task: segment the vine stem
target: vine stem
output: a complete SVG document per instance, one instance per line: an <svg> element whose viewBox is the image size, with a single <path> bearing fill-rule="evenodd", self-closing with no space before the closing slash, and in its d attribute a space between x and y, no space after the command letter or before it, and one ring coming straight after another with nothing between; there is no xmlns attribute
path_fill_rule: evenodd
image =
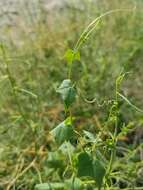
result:
<svg viewBox="0 0 143 190"><path fill-rule="evenodd" d="M80 36L75 45L73 49L73 60L70 62L69 67L68 74L68 78L71 79L72 70L72 66L73 64L74 58L76 54L79 50L82 45L87 39L95 29L101 19L106 16L117 12L126 12L135 10L136 7L132 8L134 9L116 9L108 11L102 14L91 22L85 29ZM105 183L108 185L107 181L112 170L113 163L116 155L116 148L117 138L118 120L118 88L118 84L116 80L115 103L116 104L115 107L116 113L115 128L114 133L112 138L113 142L112 140L114 146L112 151L110 159L109 164L105 178L106 179ZM107 186L108 188L109 190L109 186ZM70 113L71 115L71 112Z"/></svg>
<svg viewBox="0 0 143 190"><path fill-rule="evenodd" d="M113 165L116 155L116 150L117 138L118 122L118 91L119 85L118 87L119 83L118 85L118 79L116 80L115 91L115 109L116 113L115 111L116 115L115 126L114 133L112 138L113 142L113 150L112 150L110 159L108 168L106 173L105 180L106 178L106 183L108 179L112 170ZM109 190L109 187L108 188Z"/></svg>

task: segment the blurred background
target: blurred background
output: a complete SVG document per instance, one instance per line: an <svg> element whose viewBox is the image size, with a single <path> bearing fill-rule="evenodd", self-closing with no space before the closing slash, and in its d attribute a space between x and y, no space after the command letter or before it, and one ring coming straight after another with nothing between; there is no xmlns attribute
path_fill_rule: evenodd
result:
<svg viewBox="0 0 143 190"><path fill-rule="evenodd" d="M67 78L67 64L64 58L64 54L68 48L73 48L80 35L86 26L94 19L101 14L113 9L130 9L133 11L122 12L118 12L103 18L98 25L96 29L81 49L81 61L76 61L73 66L72 78L77 81L77 86L79 86L82 96L90 100L95 98L100 102L112 100L115 92L115 81L121 72L130 72L126 76L122 85L121 92L132 102L141 109L143 108L143 21L143 0L0 0L0 44L4 47L0 51L0 183L1 189L33 189L33 185L39 181L35 170L30 170L16 180L16 186L9 185L14 177L17 165L23 163L22 168L30 163L33 157L37 154L36 150L43 148L42 150L51 149L50 145L51 141L49 135L49 130L64 119L64 109L59 97L55 91L63 79ZM109 104L100 107L96 104L88 104L80 97L73 107L73 111L77 119L77 125L79 129L84 128L92 129L93 125L97 126L106 120L108 114ZM121 106L120 120L126 123L131 122L135 128L130 135L124 138L123 143L130 144L131 148L143 142L143 116L121 100L120 106ZM49 175L45 163L46 156L44 151L39 157L37 165L42 176L43 181L47 179ZM141 175L133 174L137 177L131 176L131 180L136 180L135 183L142 185ZM136 163L132 162L132 168L134 168Z"/></svg>

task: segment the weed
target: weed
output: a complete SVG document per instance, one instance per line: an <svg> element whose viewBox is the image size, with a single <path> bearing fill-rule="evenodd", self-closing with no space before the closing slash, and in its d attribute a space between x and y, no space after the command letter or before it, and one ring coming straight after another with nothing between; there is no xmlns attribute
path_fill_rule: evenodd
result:
<svg viewBox="0 0 143 190"><path fill-rule="evenodd" d="M114 163L116 159L118 138L123 131L118 132L119 124L119 115L120 111L119 104L119 99L120 97L136 110L142 113L142 110L133 105L129 100L120 93L120 89L121 83L125 76L125 73L119 75L116 80L115 85L115 95L112 101L110 106L108 118L103 128L99 130L95 137L90 131L78 132L74 124L76 118L73 116L71 106L75 101L77 97L77 90L76 81L72 80L72 67L74 61L80 61L80 54L79 50L82 45L88 38L94 30L98 24L101 18L108 15L108 14L115 13L119 11L126 11L121 9L117 9L108 12L100 16L92 22L87 27L81 35L75 46L73 50L71 49L68 50L65 55L68 65L68 78L64 80L60 86L57 91L61 96L62 100L64 104L65 112L65 120L52 130L51 134L54 138L60 150L64 149L63 148L63 143L67 150L66 154L69 159L68 163L64 172L65 177L61 183L52 183L42 184L36 185L35 189L39 190L50 189L69 189L66 186L66 181L70 180L70 189L77 190L84 189L93 189L97 188L99 190L104 189L108 190L112 188L114 184L113 185L112 177L116 171L114 171ZM104 134L107 135L105 139L103 138ZM74 151L71 152L71 146ZM67 179L68 174L70 178ZM94 101L88 102L93 103ZM112 126L112 129L109 128Z"/></svg>

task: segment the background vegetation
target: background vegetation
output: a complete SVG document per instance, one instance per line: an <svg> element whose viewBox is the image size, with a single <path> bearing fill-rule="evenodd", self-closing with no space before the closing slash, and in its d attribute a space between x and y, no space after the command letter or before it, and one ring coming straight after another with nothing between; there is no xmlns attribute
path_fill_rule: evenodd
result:
<svg viewBox="0 0 143 190"><path fill-rule="evenodd" d="M56 93L56 89L67 76L68 68L64 55L68 48L72 48L83 30L91 21L104 12L114 9L126 8L133 9L136 5L136 10L129 12L119 12L109 15L100 21L96 29L81 49L81 57L80 61L75 61L72 70L72 80L76 81L80 94L72 108L75 119L75 126L77 131L82 134L83 130L87 130L95 136L100 133L106 131L104 127L108 117L115 91L115 81L121 72L129 72L125 77L120 91L133 103L139 108L143 108L143 46L143 4L142 0L97 0L96 2L83 0L78 4L74 2L69 5L59 9L54 9L47 11L39 4L38 13L33 15L31 9L26 8L20 9L14 25L5 25L1 30L0 71L0 109L0 189L13 190L33 190L36 184L43 182L59 182L67 180L71 177L71 171L67 171L68 160L66 154L67 150L66 147L59 148L52 137L49 133L53 128L65 119L64 108L58 94ZM121 132L124 126L128 126L124 131L118 140L117 157L113 166L114 175L109 179L111 180L110 189L143 189L143 114L134 109L120 98L119 103L120 107L118 128L118 132ZM75 161L80 149L78 144L76 147L75 141L69 148L70 152L75 152ZM81 139L79 141L83 147L90 148L90 144ZM96 102L92 103L86 100L93 100L95 97L100 105L105 102L101 107ZM103 138L108 146L107 138L105 132ZM112 131L112 122L107 130ZM90 185L85 188L93 189Z"/></svg>

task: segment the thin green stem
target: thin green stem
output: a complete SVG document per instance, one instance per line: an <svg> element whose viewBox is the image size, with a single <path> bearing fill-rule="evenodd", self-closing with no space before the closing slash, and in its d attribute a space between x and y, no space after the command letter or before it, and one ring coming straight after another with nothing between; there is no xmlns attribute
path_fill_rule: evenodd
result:
<svg viewBox="0 0 143 190"><path fill-rule="evenodd" d="M112 140L113 145L113 149L112 150L110 159L108 167L106 174L106 181L108 181L108 179L112 170L113 165L116 155L116 149L117 139L118 123L118 85L119 85L117 80L116 79L115 94L115 105L114 107L115 111L115 115L116 119L115 122L115 126L114 133L112 138L113 142Z"/></svg>
<svg viewBox="0 0 143 190"><path fill-rule="evenodd" d="M68 74L68 79L71 79L72 71L72 63L73 63L72 61L69 65Z"/></svg>

